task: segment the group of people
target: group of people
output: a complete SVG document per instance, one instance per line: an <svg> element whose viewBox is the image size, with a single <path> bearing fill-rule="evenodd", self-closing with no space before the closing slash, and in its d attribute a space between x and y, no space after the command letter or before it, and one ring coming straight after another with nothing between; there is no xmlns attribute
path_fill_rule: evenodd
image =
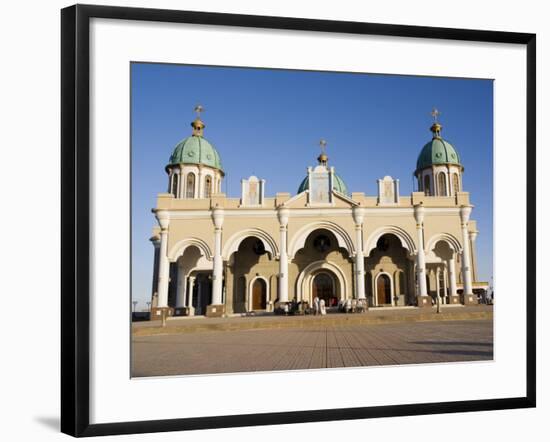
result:
<svg viewBox="0 0 550 442"><path fill-rule="evenodd" d="M293 314L291 315L300 314L309 314L325 316L327 313L327 302L325 299L315 296L310 307L307 301L298 302L294 300L284 305L281 312L286 315ZM346 313L360 313L368 310L368 304L366 299L348 299L344 300L340 300L337 305L338 307L338 311Z"/></svg>
<svg viewBox="0 0 550 442"><path fill-rule="evenodd" d="M346 300L341 300L338 306L340 311L347 313L360 313L368 310L368 303L366 299L344 299Z"/></svg>
<svg viewBox="0 0 550 442"><path fill-rule="evenodd" d="M326 315L326 304L324 299L320 299L316 296L313 300L313 314L316 315Z"/></svg>

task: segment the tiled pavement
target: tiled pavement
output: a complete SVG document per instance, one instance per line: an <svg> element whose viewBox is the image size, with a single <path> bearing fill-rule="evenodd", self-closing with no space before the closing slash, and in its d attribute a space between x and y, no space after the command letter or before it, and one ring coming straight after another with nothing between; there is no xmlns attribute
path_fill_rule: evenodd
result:
<svg viewBox="0 0 550 442"><path fill-rule="evenodd" d="M414 322L370 325L330 326L297 329L202 332L155 336L141 336L133 338L133 376L149 376L191 374L224 373L250 371L263 371L400 364L489 360L493 359L493 324L491 320L473 320L469 321L448 321Z"/></svg>

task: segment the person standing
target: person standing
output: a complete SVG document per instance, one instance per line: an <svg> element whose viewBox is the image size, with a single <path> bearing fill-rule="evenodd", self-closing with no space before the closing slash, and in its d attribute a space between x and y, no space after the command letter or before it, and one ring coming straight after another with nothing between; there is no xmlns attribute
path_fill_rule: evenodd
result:
<svg viewBox="0 0 550 442"><path fill-rule="evenodd" d="M313 305L314 311L314 315L318 315L320 311L320 304L319 299L317 296L314 298Z"/></svg>

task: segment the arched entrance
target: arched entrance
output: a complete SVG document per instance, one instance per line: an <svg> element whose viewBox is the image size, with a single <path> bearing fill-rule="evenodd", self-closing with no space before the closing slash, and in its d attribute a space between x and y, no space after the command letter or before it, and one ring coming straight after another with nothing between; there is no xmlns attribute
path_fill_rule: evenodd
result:
<svg viewBox="0 0 550 442"><path fill-rule="evenodd" d="M392 304L391 295L391 280L387 274L380 274L377 279L377 297L378 305L388 304Z"/></svg>
<svg viewBox="0 0 550 442"><path fill-rule="evenodd" d="M251 304L252 310L265 310L267 302L267 288L266 283L262 278L258 278L254 280L252 287L252 295Z"/></svg>
<svg viewBox="0 0 550 442"><path fill-rule="evenodd" d="M338 302L334 280L331 275L325 272L321 272L314 276L312 284L312 298L318 297L320 301L323 298L327 307L335 306Z"/></svg>

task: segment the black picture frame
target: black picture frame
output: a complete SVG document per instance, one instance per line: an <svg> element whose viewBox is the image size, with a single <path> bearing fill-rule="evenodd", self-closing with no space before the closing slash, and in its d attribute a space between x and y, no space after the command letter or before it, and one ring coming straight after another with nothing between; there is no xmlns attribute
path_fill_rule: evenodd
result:
<svg viewBox="0 0 550 442"><path fill-rule="evenodd" d="M61 298L61 431L76 437L279 424L477 411L534 407L536 403L536 135L536 34L522 33L320 20L284 17L278 17L87 5L76 5L61 10ZM90 424L89 414L90 310L90 227L89 104L90 22L92 18L165 22L351 34L457 40L472 42L510 43L525 46L527 55L526 71L527 85L526 121L527 169L527 234L525 239L527 248L526 279L527 314L526 323L526 395L522 397L369 407L316 410L142 421Z"/></svg>

